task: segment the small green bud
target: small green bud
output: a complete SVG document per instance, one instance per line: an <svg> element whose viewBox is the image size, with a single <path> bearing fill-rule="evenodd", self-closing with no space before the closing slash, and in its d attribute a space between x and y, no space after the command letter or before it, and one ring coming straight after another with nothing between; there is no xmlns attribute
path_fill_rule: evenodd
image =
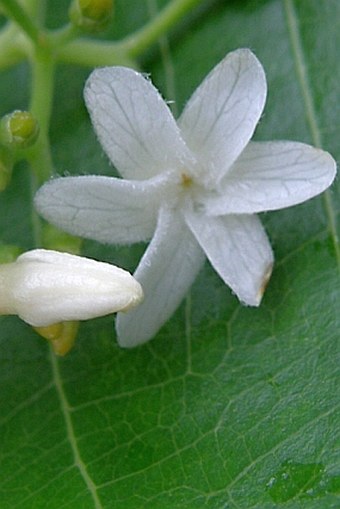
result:
<svg viewBox="0 0 340 509"><path fill-rule="evenodd" d="M3 147L0 150L0 192L6 188L10 181L14 162L13 161L13 156L9 150Z"/></svg>
<svg viewBox="0 0 340 509"><path fill-rule="evenodd" d="M111 18L113 10L113 0L73 0L69 10L69 16L72 23L77 27L85 31L92 32L96 32L105 28Z"/></svg>
<svg viewBox="0 0 340 509"><path fill-rule="evenodd" d="M39 127L37 121L30 112L24 111L16 110L1 118L0 123L0 142L4 145L11 148L26 148L34 144L39 134Z"/></svg>

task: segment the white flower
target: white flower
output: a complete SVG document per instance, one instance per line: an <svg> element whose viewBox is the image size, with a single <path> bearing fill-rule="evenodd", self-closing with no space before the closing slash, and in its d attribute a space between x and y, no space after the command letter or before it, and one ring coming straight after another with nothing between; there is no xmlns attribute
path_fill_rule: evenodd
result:
<svg viewBox="0 0 340 509"><path fill-rule="evenodd" d="M103 242L127 244L152 239L134 274L143 287L145 296L144 304L126 316L119 313L117 321L118 340L121 346L131 347L150 339L175 310L192 284L206 257L223 280L245 304L258 306L272 269L273 254L265 232L255 213L286 207L300 203L322 192L332 183L335 175L335 162L328 153L298 142L249 142L265 105L266 81L262 66L250 50L242 49L229 54L207 77L192 96L176 124L167 105L148 79L131 69L116 67L94 70L86 85L85 97L94 127L104 150L125 180L101 176L70 177L53 180L42 187L36 198L37 208L45 218L71 233Z"/></svg>
<svg viewBox="0 0 340 509"><path fill-rule="evenodd" d="M112 313L118 311L125 311L137 305L142 299L142 290L140 284L126 271L109 264L78 256L49 250L37 249L25 253L17 258L15 262L0 265L0 314L16 314L24 321L35 327L45 327L59 322L77 320L84 320Z"/></svg>

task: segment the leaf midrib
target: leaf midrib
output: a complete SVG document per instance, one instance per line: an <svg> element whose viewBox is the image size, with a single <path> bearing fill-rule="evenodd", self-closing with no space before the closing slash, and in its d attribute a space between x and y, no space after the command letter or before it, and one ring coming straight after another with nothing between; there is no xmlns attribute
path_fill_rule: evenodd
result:
<svg viewBox="0 0 340 509"><path fill-rule="evenodd" d="M58 360L50 348L50 360L54 384L55 386L60 404L61 412L65 422L67 439L72 451L75 466L77 467L79 472L87 487L88 491L92 497L95 509L104 509L99 498L97 491L97 487L88 472L85 464L82 458L78 445L72 420L70 408L64 389L62 379L60 372Z"/></svg>
<svg viewBox="0 0 340 509"><path fill-rule="evenodd" d="M313 97L311 83L308 74L306 62L306 56L303 49L301 33L299 27L299 22L294 0L283 0L285 15L292 52L292 57L295 67L298 83L300 87L307 123L313 144L318 148L322 148L323 144L314 102ZM323 194L324 207L328 221L329 229L332 239L337 261L339 272L340 270L340 248L339 239L337 233L337 221L335 209L330 191L326 190Z"/></svg>

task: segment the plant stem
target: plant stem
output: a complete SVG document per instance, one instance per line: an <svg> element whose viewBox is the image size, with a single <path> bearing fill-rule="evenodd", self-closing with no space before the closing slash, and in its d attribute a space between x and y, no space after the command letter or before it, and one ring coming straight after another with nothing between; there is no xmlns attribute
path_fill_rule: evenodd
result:
<svg viewBox="0 0 340 509"><path fill-rule="evenodd" d="M36 176L39 185L53 174L53 164L50 150L49 133L49 129L53 97L55 63L53 53L49 46L48 41L46 41L46 46L42 46L38 47L32 60L32 89L30 110L39 123L40 133L37 142L28 152L28 159Z"/></svg>
<svg viewBox="0 0 340 509"><path fill-rule="evenodd" d="M169 106L175 118L178 116L177 105L175 98L176 98L176 89L175 84L174 69L171 56L169 40L166 34L160 37L158 42L161 59L162 60L165 77L165 88L164 93L167 98L172 101ZM157 0L148 0L148 4L150 13L150 18L156 17L158 12L157 9Z"/></svg>
<svg viewBox="0 0 340 509"><path fill-rule="evenodd" d="M33 205L31 211L31 220L33 236L34 244L35 247L43 247L42 238L42 224L41 219L38 215ZM31 203L33 204L34 197L39 186L38 185L36 176L32 171L30 174L30 181Z"/></svg>
<svg viewBox="0 0 340 509"><path fill-rule="evenodd" d="M183 16L194 7L202 2L202 0L173 0L148 23L144 27L121 42L122 46L130 57L134 58L138 56L159 39L159 37L163 35Z"/></svg>
<svg viewBox="0 0 340 509"><path fill-rule="evenodd" d="M75 41L73 41L59 49L57 57L59 61L91 67L95 66L116 65L127 65L132 67L136 67L135 59L153 44L173 26L182 17L191 9L202 2L204 0L173 0L148 23L143 28L119 42L111 42L95 41L85 38Z"/></svg>
<svg viewBox="0 0 340 509"><path fill-rule="evenodd" d="M50 32L49 36L51 44L52 44L56 51L63 46L69 43L81 34L80 30L75 26L69 23L64 26L56 30Z"/></svg>
<svg viewBox="0 0 340 509"><path fill-rule="evenodd" d="M25 7L25 9L28 14L39 26L43 26L46 10L46 0L21 0Z"/></svg>
<svg viewBox="0 0 340 509"><path fill-rule="evenodd" d="M47 132L49 127L53 96L54 82L54 74L55 64L53 55L49 48L38 48L32 63L32 89L30 110L38 120L42 132Z"/></svg>
<svg viewBox="0 0 340 509"><path fill-rule="evenodd" d="M0 3L4 6L6 14L18 25L35 44L39 43L40 34L38 28L28 14L16 0L0 0Z"/></svg>
<svg viewBox="0 0 340 509"><path fill-rule="evenodd" d="M136 67L136 63L124 52L121 43L100 41L95 41L84 38L73 41L66 45L58 49L57 56L58 61L69 64L80 65L86 67L94 67L112 65L124 65L132 67Z"/></svg>

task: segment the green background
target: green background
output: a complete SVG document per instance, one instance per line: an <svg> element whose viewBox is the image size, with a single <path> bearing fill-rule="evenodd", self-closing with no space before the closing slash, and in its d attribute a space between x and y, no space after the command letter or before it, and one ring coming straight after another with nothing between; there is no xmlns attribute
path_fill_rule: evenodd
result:
<svg viewBox="0 0 340 509"><path fill-rule="evenodd" d="M57 359L50 353L47 343L16 317L0 317L0 509L60 508L155 509L275 509L328 509L340 507L339 400L339 376L340 294L339 271L329 219L339 213L339 182L334 184L329 194L329 208L322 196L300 206L261 216L275 251L276 265L260 309L243 308L207 263L184 303L152 342L128 352L117 347L112 317L82 323L76 346L67 357ZM205 75L228 52L239 47L250 47L263 63L270 88L266 108L254 138L261 140L291 139L314 144L319 142L338 159L340 151L339 85L340 81L340 4L338 0L228 0L203 3L172 30L162 49L155 46L139 61L167 99L175 100L178 112ZM53 157L58 174L113 174L114 170L103 155L93 133L82 99L82 87L90 70L59 65L51 129ZM0 195L1 242L19 244L23 250L33 248L29 170L23 163L16 168L10 187ZM0 74L1 115L15 108L28 108L29 67L24 64ZM147 21L150 2L135 0L117 0L114 24L106 35L115 39L131 32ZM118 249L85 241L84 253L134 270L145 247L140 245ZM66 18L68 2L49 2L48 7L49 27L59 26Z"/></svg>

